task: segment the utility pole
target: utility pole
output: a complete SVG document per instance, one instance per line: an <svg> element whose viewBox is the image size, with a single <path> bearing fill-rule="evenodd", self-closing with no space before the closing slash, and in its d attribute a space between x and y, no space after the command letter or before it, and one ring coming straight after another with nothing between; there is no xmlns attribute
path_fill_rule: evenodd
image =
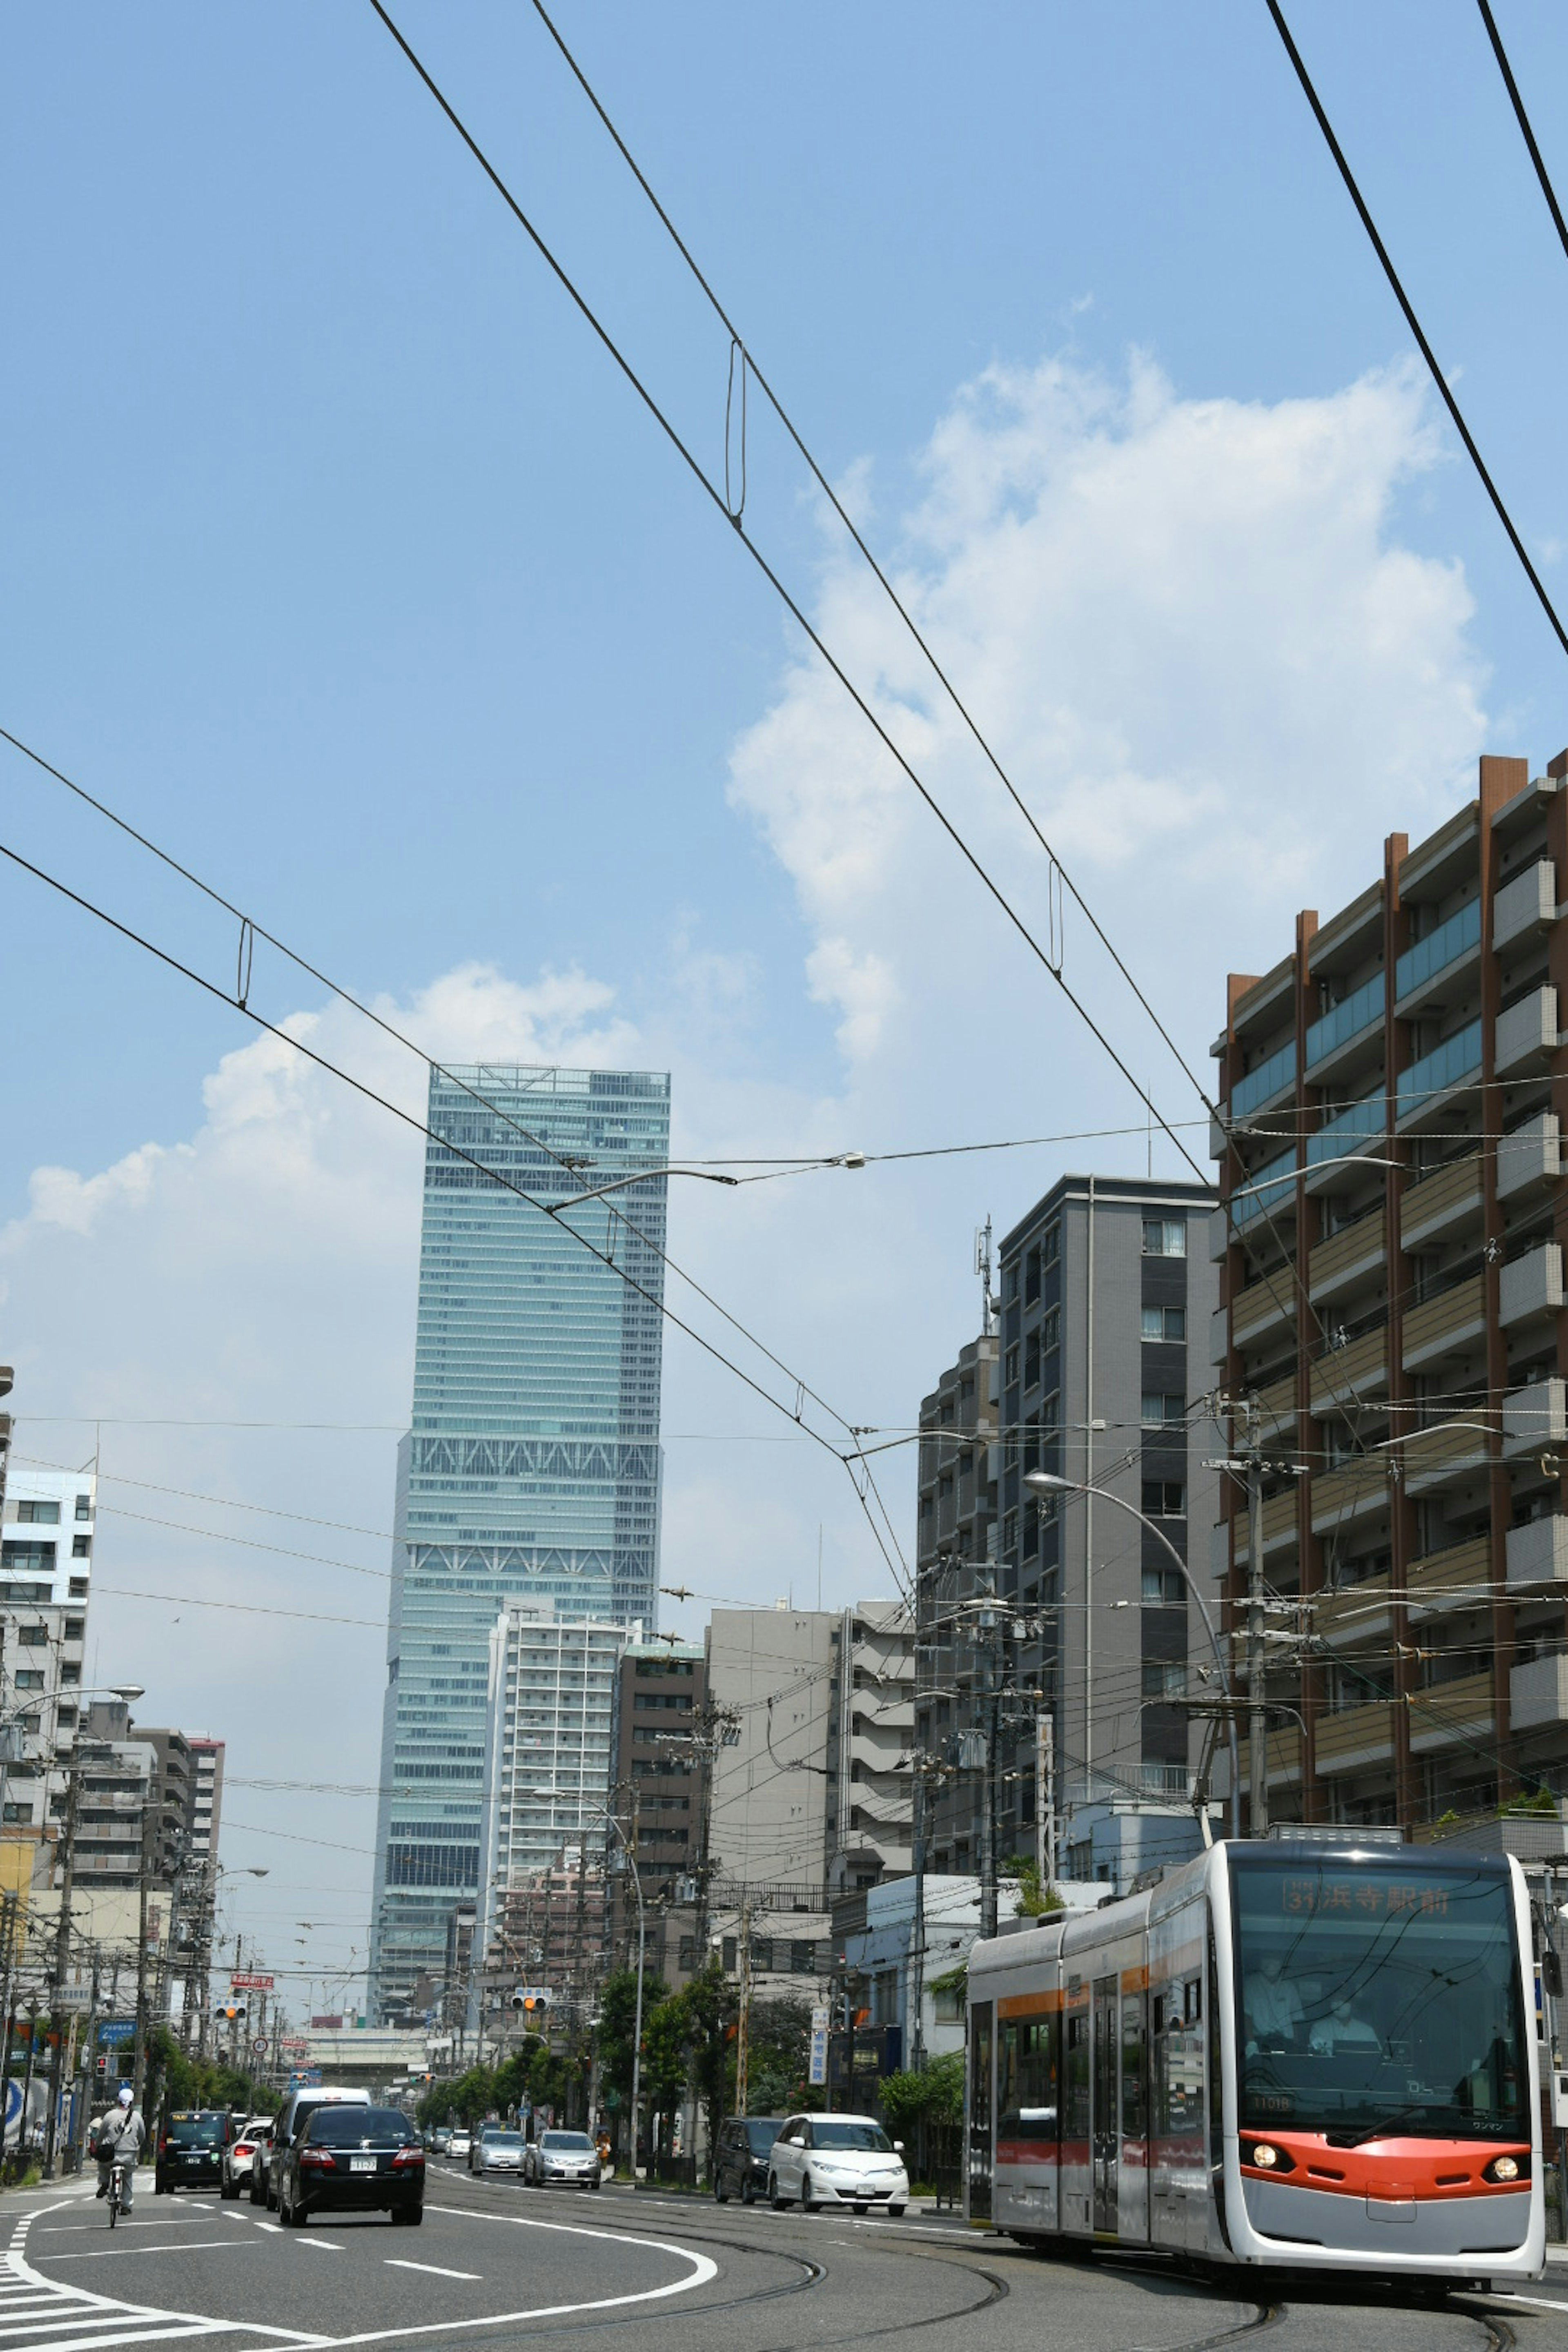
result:
<svg viewBox="0 0 1568 2352"><path fill-rule="evenodd" d="M1054 1886L1057 1869L1054 1748L1054 1719L1047 1706L1043 1706L1037 1718L1036 1756L1037 1870L1043 1891Z"/></svg>
<svg viewBox="0 0 1568 2352"><path fill-rule="evenodd" d="M70 1916L73 1889L75 1836L79 1783L80 1739L73 1740L68 1769L61 1840L63 1853L59 1911L55 1945L51 2007L55 2036L42 2178L48 2181L55 2178L55 2156L65 2060L63 2009L69 1958Z"/></svg>
<svg viewBox="0 0 1568 2352"><path fill-rule="evenodd" d="M980 1937L985 1939L995 1938L998 1926L997 1856L995 1843L996 1758L999 1710L996 1654L1000 1621L994 1600L994 1570L988 1565L981 1570L982 1597L976 1618L976 1639L981 1651L983 1710L982 1813L980 1827Z"/></svg>
<svg viewBox="0 0 1568 2352"><path fill-rule="evenodd" d="M749 2015L751 1997L751 1966L750 1936L751 1897L749 1890L742 1895L740 1917L739 1954L739 2000L737 2021L735 2103L737 2114L743 2118L747 2115Z"/></svg>
<svg viewBox="0 0 1568 2352"><path fill-rule="evenodd" d="M1249 1835L1256 1840L1268 1834L1268 1762L1264 1654L1265 1612L1262 1549L1262 1463L1258 1442L1256 1401L1249 1396L1242 1401L1247 1439L1245 1450L1248 1524L1248 1586L1247 1647L1249 1752Z"/></svg>
<svg viewBox="0 0 1568 2352"><path fill-rule="evenodd" d="M913 1901L910 1942L906 1970L906 2011L909 2021L910 2068L917 2073L923 2068L923 1995L924 1991L926 1832L925 1809L925 1774L922 1759L916 1761L913 1772L912 1808L912 1850Z"/></svg>

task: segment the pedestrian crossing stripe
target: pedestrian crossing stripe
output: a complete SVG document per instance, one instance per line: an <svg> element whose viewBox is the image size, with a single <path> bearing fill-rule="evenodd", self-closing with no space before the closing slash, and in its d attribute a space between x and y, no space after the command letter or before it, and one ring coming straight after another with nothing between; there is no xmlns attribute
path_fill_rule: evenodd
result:
<svg viewBox="0 0 1568 2352"><path fill-rule="evenodd" d="M18 2218L0 2265L0 2352L108 2352L110 2347L174 2343L220 2334L271 2337L300 2346L321 2344L323 2339L304 2333L170 2311L58 2283L34 2269L27 2260L27 2235L34 2221L79 2200L65 2200Z"/></svg>

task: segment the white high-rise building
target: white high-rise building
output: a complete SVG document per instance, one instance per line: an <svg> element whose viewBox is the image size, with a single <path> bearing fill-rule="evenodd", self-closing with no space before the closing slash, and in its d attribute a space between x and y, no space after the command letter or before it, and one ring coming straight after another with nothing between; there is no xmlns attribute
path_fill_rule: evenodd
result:
<svg viewBox="0 0 1568 2352"><path fill-rule="evenodd" d="M38 1848L52 1820L51 1800L64 1791L66 1772L53 1759L74 1741L78 1726L96 1517L96 1480L94 1473L25 1467L13 1462L8 1472L0 1531L0 1877L6 1888L26 1887L34 1874Z"/></svg>

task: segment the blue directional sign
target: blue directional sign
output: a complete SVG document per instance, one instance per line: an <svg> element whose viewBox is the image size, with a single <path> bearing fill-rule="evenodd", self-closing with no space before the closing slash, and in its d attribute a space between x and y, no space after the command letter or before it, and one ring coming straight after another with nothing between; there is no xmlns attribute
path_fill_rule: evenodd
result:
<svg viewBox="0 0 1568 2352"><path fill-rule="evenodd" d="M134 2040L136 2028L135 2020L109 2020L100 2021L97 2029L97 2041L101 2045L115 2045Z"/></svg>

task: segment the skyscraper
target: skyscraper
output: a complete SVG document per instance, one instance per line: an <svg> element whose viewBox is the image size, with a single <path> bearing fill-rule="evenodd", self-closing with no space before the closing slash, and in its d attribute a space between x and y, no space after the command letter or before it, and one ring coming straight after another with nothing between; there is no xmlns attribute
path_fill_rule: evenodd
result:
<svg viewBox="0 0 1568 2352"><path fill-rule="evenodd" d="M569 1617L656 1622L660 1475L658 1445L666 1179L653 1174L552 1218L474 1167L465 1153L543 1202L568 1200L668 1164L669 1088L668 1075L486 1066L431 1073L421 1252L412 1427L399 1450L371 1958L374 2000L381 2016L402 2011L425 1979L443 1977L450 1908L480 1890L489 1634L505 1602L550 1601Z"/></svg>

